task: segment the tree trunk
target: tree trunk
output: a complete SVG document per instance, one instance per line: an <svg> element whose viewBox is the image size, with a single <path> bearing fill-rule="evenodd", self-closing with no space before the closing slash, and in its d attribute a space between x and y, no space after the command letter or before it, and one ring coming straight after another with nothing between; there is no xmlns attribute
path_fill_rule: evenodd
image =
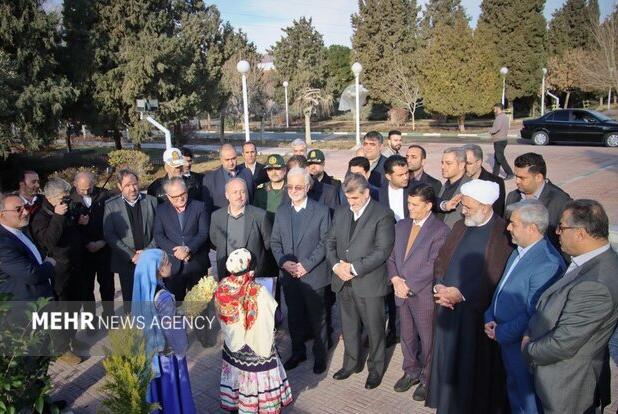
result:
<svg viewBox="0 0 618 414"><path fill-rule="evenodd" d="M210 131L211 127L211 115L209 111L207 114L207 130Z"/></svg>
<svg viewBox="0 0 618 414"><path fill-rule="evenodd" d="M172 138L172 142L174 147L179 148L183 145L184 141L182 133L182 127L180 122L176 122L174 125L174 133Z"/></svg>
<svg viewBox="0 0 618 414"><path fill-rule="evenodd" d="M565 100L563 108L568 108L568 105L570 97L571 92L567 90Z"/></svg>
<svg viewBox="0 0 618 414"><path fill-rule="evenodd" d="M311 145L312 144L311 135L311 129L310 125L311 119L311 113L307 114L306 112L305 114L305 140L307 145Z"/></svg>
<svg viewBox="0 0 618 414"><path fill-rule="evenodd" d="M458 128L459 132L465 132L465 115L460 115L458 118Z"/></svg>
<svg viewBox="0 0 618 414"><path fill-rule="evenodd" d="M224 144L225 137L224 139L225 125L225 116L223 111L221 111L220 114L220 124L219 133L220 143L223 144Z"/></svg>
<svg viewBox="0 0 618 414"><path fill-rule="evenodd" d="M411 112L412 124L412 129L414 132L416 128L415 127L415 115L416 107L414 107L412 113Z"/></svg>
<svg viewBox="0 0 618 414"><path fill-rule="evenodd" d="M65 131L65 140L67 148L67 152L72 152L71 133L71 131L68 125Z"/></svg>
<svg viewBox="0 0 618 414"><path fill-rule="evenodd" d="M121 134L118 128L114 128L113 133L113 137L115 145L115 149L117 150L121 150L122 148L121 138L122 138Z"/></svg>

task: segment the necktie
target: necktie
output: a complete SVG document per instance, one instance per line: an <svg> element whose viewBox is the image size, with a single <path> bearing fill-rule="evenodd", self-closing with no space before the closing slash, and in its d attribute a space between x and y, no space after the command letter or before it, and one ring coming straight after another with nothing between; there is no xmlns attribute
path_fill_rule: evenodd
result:
<svg viewBox="0 0 618 414"><path fill-rule="evenodd" d="M419 233L421 228L418 224L414 224L409 235L409 236L406 247L404 258L407 257L412 247L415 240Z"/></svg>

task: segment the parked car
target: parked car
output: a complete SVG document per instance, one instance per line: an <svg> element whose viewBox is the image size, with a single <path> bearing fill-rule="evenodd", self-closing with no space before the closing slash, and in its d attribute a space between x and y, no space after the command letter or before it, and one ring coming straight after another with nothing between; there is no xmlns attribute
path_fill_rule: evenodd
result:
<svg viewBox="0 0 618 414"><path fill-rule="evenodd" d="M560 109L548 113L539 118L523 121L523 127L520 132L522 138L531 140L536 145L546 145L550 143L560 143L603 144L609 147L618 147L618 121L596 111L584 109Z"/></svg>

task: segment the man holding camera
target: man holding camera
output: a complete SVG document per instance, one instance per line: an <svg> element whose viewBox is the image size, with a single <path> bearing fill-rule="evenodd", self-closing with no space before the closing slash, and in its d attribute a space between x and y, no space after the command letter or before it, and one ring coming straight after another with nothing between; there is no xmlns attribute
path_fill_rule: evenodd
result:
<svg viewBox="0 0 618 414"><path fill-rule="evenodd" d="M94 293L95 275L99 284L99 288L103 309L103 316L111 316L114 312L113 304L115 288L113 274L110 269L110 252L103 236L103 217L105 202L110 196L109 190L95 186L95 177L91 172L83 171L75 175L71 197L70 210L76 210L76 214L80 212L89 217L87 224L80 224L76 227L80 233L85 244L84 266L81 279L82 285L82 294L84 301L84 309L94 314L96 310Z"/></svg>

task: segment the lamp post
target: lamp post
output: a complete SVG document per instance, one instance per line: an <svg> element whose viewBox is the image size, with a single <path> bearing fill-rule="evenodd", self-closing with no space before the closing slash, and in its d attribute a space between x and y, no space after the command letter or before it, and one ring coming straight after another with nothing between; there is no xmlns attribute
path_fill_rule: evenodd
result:
<svg viewBox="0 0 618 414"><path fill-rule="evenodd" d="M541 116L543 116L545 111L545 100L544 102L545 96L545 78L547 73L547 69L546 68L542 68L542 72L543 74L542 78L541 95Z"/></svg>
<svg viewBox="0 0 618 414"><path fill-rule="evenodd" d="M502 98L501 102L504 109L505 106L505 81L506 75L508 72L508 68L506 67L501 67L500 72L503 78Z"/></svg>
<svg viewBox="0 0 618 414"><path fill-rule="evenodd" d="M283 84L284 88L285 100L285 104L286 124L286 128L289 128L289 123L288 104L288 85L289 85L288 81L284 81Z"/></svg>
<svg viewBox="0 0 618 414"><path fill-rule="evenodd" d="M611 96L612 90L611 85L608 91L608 93L607 110L609 111L611 108ZM611 67L609 68L610 76L610 80L613 81L613 76L615 69L616 68Z"/></svg>
<svg viewBox="0 0 618 414"><path fill-rule="evenodd" d="M244 121L245 137L246 143L250 141L249 119L248 108L247 83L246 79L246 75L250 69L250 64L246 60L242 60L237 63L236 69L241 73L242 77L243 104L244 112Z"/></svg>
<svg viewBox="0 0 618 414"><path fill-rule="evenodd" d="M356 129L356 146L360 145L360 92L359 77L362 70L362 66L359 62L355 62L352 66L351 69L355 76L355 113L356 117L355 121Z"/></svg>

